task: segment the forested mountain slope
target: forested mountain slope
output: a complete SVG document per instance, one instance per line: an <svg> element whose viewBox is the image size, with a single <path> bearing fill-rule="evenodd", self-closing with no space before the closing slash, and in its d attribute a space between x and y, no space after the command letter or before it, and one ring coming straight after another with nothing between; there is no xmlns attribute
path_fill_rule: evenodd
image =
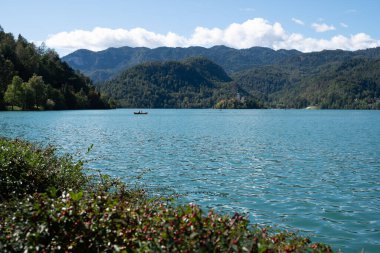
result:
<svg viewBox="0 0 380 253"><path fill-rule="evenodd" d="M322 108L357 109L376 109L380 107L379 74L380 48L376 48L354 51L332 50L326 50L319 52L304 53L294 50L274 50L267 48L255 47L247 49L234 49L223 46L217 46L210 48L195 47L183 48L169 48L165 47L153 49L124 47L120 48L112 48L98 52L93 52L86 50L79 50L63 58L72 66L88 74L95 80L103 80L114 76L106 82L100 82L99 88L119 102L121 106L170 107L180 107L255 108L259 107L278 108L304 108L311 105ZM222 67L232 80L220 79L210 82L209 73L215 65L219 65L217 72L222 74ZM209 59L208 63L197 69L185 60L188 56L198 59ZM124 73L117 75L120 71Z"/></svg>
<svg viewBox="0 0 380 253"><path fill-rule="evenodd" d="M72 67L89 76L92 80L97 81L105 80L122 70L145 62L158 61L179 61L191 57L198 56L202 56L207 58L219 65L229 74L255 67L270 65L277 65L308 66L312 68L316 66L330 62L341 61L361 57L373 59L380 59L380 48L375 48L364 50L352 51L334 50L327 50L319 52L304 53L294 50L276 50L260 47L254 47L246 49L235 49L222 46L216 46L209 48L198 47L180 48L176 48L162 47L153 49L145 48L133 48L129 47L111 48L97 52L82 49L72 53L62 58L65 61Z"/></svg>
<svg viewBox="0 0 380 253"><path fill-rule="evenodd" d="M99 90L116 100L121 107L177 108L305 108L309 106L330 109L380 109L380 60L356 57L345 60L338 60L331 62L320 61L319 65L300 64L301 59L295 60L289 65L272 65L260 66L228 75L221 67L206 58L196 57L177 62L154 62L141 64L126 70L110 80L98 84Z"/></svg>
<svg viewBox="0 0 380 253"><path fill-rule="evenodd" d="M242 90L244 90L261 101L265 101L270 107L289 108L303 108L313 105L321 108L332 109L380 109L380 60L364 58L352 58L345 60L338 60L311 67L307 64L278 66L280 65L258 67L233 74L232 77Z"/></svg>
<svg viewBox="0 0 380 253"><path fill-rule="evenodd" d="M117 101L120 106L127 107L173 108L208 108L214 105L219 94L231 80L224 70L219 66L205 58L199 57L187 59L183 61L156 62L144 63L128 69L118 75L112 79L99 84L100 90L110 96Z"/></svg>
<svg viewBox="0 0 380 253"><path fill-rule="evenodd" d="M0 26L0 109L4 109L8 106L12 107L16 106L22 109L30 110L53 109L72 109L95 108L107 108L108 104L101 99L99 94L92 85L92 81L87 77L72 69L67 63L62 61L56 52L42 46L37 48L33 43L30 43L20 35L16 40L11 33L6 33Z"/></svg>

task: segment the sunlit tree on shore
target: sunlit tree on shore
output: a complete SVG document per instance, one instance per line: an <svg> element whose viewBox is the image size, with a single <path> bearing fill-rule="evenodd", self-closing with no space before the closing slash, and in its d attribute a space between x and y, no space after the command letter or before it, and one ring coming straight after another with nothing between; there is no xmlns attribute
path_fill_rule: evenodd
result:
<svg viewBox="0 0 380 253"><path fill-rule="evenodd" d="M8 87L4 95L4 98L5 102L10 104L12 108L13 111L15 105L21 107L23 104L23 80L17 75L13 77L12 82Z"/></svg>

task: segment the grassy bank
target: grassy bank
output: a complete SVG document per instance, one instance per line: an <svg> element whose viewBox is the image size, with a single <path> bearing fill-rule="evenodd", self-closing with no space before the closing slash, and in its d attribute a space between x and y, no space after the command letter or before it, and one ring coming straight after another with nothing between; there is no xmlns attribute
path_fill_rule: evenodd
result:
<svg viewBox="0 0 380 253"><path fill-rule="evenodd" d="M68 155L58 157L52 147L43 148L25 141L0 139L0 252L120 252L188 252L332 252L330 247L286 231L275 231L268 227L252 226L246 218L238 214L231 216L220 215L212 210L205 212L195 205L179 206L172 202L162 199L152 198L141 189L129 188L126 184L104 175L92 175L85 173L82 162L76 162Z"/></svg>

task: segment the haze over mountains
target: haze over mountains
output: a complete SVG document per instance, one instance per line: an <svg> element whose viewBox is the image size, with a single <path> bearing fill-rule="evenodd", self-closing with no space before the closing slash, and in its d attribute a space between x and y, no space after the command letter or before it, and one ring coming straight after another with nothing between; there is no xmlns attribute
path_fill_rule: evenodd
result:
<svg viewBox="0 0 380 253"><path fill-rule="evenodd" d="M290 57L294 57L303 54L295 50L283 50L275 51L269 48L257 47L239 50L223 46L215 46L210 48L197 47L181 48L175 48L163 47L152 49L143 47L137 48L128 47L114 48L110 48L106 50L97 52L86 50L79 50L62 58L65 61L71 66L76 69L87 75L95 81L102 81L107 79L119 71L138 64L151 61L178 61L189 57L202 56L207 58L222 66L228 73L246 69L255 66L273 64Z"/></svg>
<svg viewBox="0 0 380 253"><path fill-rule="evenodd" d="M133 107L145 107L206 108L212 107L231 108L255 108L259 107L280 108L302 108L312 105L322 108L338 108L367 109L380 108L380 48L355 51L331 50L309 53L304 53L294 50L275 50L259 47L239 50L222 46L216 46L211 48L194 47L184 48L173 48L163 47L154 49L125 47L113 48L98 52L79 50L63 58L69 65L87 75L98 84L99 89L113 98L122 106ZM203 75L210 75L210 68L217 69L218 75L229 75L224 79L213 79ZM175 87L179 82L182 88ZM204 87L201 89L192 89L195 87ZM200 62L205 63L195 67Z"/></svg>
<svg viewBox="0 0 380 253"><path fill-rule="evenodd" d="M134 48L130 47L110 48L106 50L95 52L83 49L76 51L62 58L66 62L72 67L79 70L95 81L102 81L107 79L121 70L134 66L141 63L153 61L177 61L196 56L202 56L207 58L223 67L227 73L231 73L257 66L279 64L316 64L324 62L348 59L352 57L365 57L377 59L380 58L380 48L376 48L356 51L330 50L319 52L305 53L295 50L274 50L269 48L259 47L254 47L247 49L236 49L223 46L215 46L210 48L198 47L179 48L161 47L153 49L142 47Z"/></svg>

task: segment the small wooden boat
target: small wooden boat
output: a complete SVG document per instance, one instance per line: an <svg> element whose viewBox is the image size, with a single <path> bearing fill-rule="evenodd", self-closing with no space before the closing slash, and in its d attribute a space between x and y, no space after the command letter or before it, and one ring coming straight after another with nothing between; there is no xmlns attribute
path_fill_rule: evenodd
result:
<svg viewBox="0 0 380 253"><path fill-rule="evenodd" d="M134 112L135 115L144 115L148 114L148 112L138 111L139 112Z"/></svg>

